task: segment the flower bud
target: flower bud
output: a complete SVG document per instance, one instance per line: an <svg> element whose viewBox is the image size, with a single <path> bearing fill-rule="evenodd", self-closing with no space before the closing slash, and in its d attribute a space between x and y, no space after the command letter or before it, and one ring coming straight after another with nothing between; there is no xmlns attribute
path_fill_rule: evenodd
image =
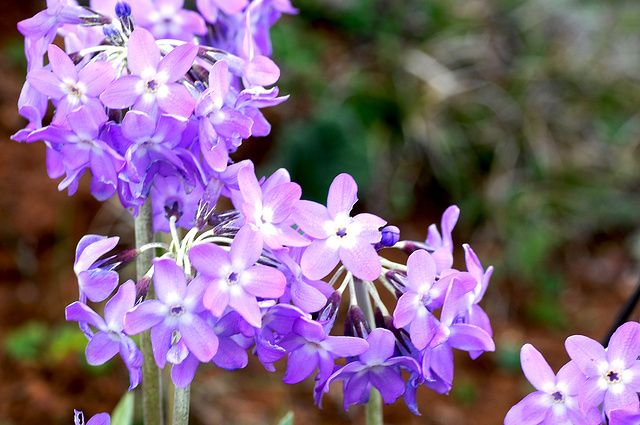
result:
<svg viewBox="0 0 640 425"><path fill-rule="evenodd" d="M335 290L329 297L325 306L316 313L314 313L315 320L322 324L326 328L332 328L335 321L338 313L341 300L341 295Z"/></svg>
<svg viewBox="0 0 640 425"><path fill-rule="evenodd" d="M345 330L344 332L345 336L349 336L358 337L366 339L371 331L371 329L365 316L362 310L357 305L353 305L349 307L345 321Z"/></svg>
<svg viewBox="0 0 640 425"><path fill-rule="evenodd" d="M123 1L118 1L115 7L115 11L116 15L119 19L127 18L130 17L132 12L131 7L127 2Z"/></svg>
<svg viewBox="0 0 640 425"><path fill-rule="evenodd" d="M150 277L145 276L135 284L136 293L136 297L135 306L143 301L144 301L148 293L149 287L151 281Z"/></svg>
<svg viewBox="0 0 640 425"><path fill-rule="evenodd" d="M385 227L381 230L382 234L381 241L375 245L376 251L386 247L391 247L395 245L399 241L400 237L400 231L398 227L391 225Z"/></svg>

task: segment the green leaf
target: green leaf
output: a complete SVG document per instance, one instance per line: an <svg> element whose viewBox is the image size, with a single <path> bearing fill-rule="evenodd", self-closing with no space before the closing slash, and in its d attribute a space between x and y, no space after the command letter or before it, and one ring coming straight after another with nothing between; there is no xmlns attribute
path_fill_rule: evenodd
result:
<svg viewBox="0 0 640 425"><path fill-rule="evenodd" d="M113 412L111 416L111 425L130 425L133 423L134 415L134 392L126 392L118 403Z"/></svg>
<svg viewBox="0 0 640 425"><path fill-rule="evenodd" d="M292 410L285 414L285 415L278 423L278 425L294 425L294 412Z"/></svg>

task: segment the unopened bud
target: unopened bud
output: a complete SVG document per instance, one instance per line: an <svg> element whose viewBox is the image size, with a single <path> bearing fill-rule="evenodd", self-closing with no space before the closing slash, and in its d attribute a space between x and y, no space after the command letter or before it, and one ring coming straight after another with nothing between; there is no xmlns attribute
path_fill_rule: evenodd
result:
<svg viewBox="0 0 640 425"><path fill-rule="evenodd" d="M135 306L143 301L144 301L148 293L149 288L151 280L150 277L145 276L135 284L136 293L136 297Z"/></svg>
<svg viewBox="0 0 640 425"><path fill-rule="evenodd" d="M130 17L132 12L131 7L127 2L123 1L118 1L115 7L115 11L116 15L119 19Z"/></svg>
<svg viewBox="0 0 640 425"><path fill-rule="evenodd" d="M386 247L391 247L395 245L399 241L400 237L400 231L398 227L391 225L384 227L381 231L382 235L381 240L375 245L376 251Z"/></svg>
<svg viewBox="0 0 640 425"><path fill-rule="evenodd" d="M345 328L344 335L349 336L358 337L366 339L371 331L371 329L365 316L362 310L357 305L353 305L349 307L345 321Z"/></svg>
<svg viewBox="0 0 640 425"><path fill-rule="evenodd" d="M325 306L313 315L317 317L314 319L323 325L323 326L331 328L336 319L341 301L341 297L340 292L334 291L329 297Z"/></svg>

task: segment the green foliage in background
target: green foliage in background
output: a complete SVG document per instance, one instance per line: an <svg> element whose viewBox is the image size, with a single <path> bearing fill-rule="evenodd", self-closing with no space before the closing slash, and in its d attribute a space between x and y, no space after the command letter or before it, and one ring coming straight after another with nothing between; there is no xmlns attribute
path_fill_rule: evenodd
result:
<svg viewBox="0 0 640 425"><path fill-rule="evenodd" d="M637 77L640 66L640 9L634 1L607 2L568 0L406 0L401 3L389 0L307 0L296 3L302 16L286 19L274 29L273 39L282 72L281 89L295 95L275 113L288 118L274 127L274 147L269 166L286 166L305 188L305 195L322 201L330 181L338 172L349 171L358 179L367 208L393 220L429 224L449 203L459 203L465 216L461 223L465 235L472 231L491 249L498 272L518 286L539 294L525 310L528 317L551 326L562 326L564 322L557 300L563 285L559 252L570 243L588 244L596 235L608 232L630 234L638 225L640 168L637 153L640 140L640 82Z"/></svg>

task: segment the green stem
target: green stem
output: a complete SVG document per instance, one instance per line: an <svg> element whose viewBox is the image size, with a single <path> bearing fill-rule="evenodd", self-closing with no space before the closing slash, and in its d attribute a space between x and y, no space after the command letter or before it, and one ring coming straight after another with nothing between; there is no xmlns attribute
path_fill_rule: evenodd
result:
<svg viewBox="0 0 640 425"><path fill-rule="evenodd" d="M140 345L144 357L142 389L143 395L143 416L145 425L163 425L161 378L159 371L155 363L151 344L149 331L145 331L141 336ZM138 249L145 245L153 242L152 216L151 201L152 200L148 199L141 208L138 215L135 219L135 234L136 246ZM152 250L147 250L139 253L136 264L137 274L138 280L142 279L145 274L151 267L154 254ZM150 286L147 298L153 298L153 288Z"/></svg>
<svg viewBox="0 0 640 425"><path fill-rule="evenodd" d="M366 406L366 425L383 425L383 416L382 399L380 393L376 389L372 389L370 394L370 398Z"/></svg>
<svg viewBox="0 0 640 425"><path fill-rule="evenodd" d="M188 385L186 388L175 388L174 395L173 412L173 416L172 425L188 425L189 421L190 388Z"/></svg>
<svg viewBox="0 0 640 425"><path fill-rule="evenodd" d="M368 289L367 287L368 283L354 277L354 284L357 302L369 322L371 329L375 328L375 320ZM383 413L382 400L380 394L376 389L371 389L370 398L366 406L366 425L383 425Z"/></svg>

